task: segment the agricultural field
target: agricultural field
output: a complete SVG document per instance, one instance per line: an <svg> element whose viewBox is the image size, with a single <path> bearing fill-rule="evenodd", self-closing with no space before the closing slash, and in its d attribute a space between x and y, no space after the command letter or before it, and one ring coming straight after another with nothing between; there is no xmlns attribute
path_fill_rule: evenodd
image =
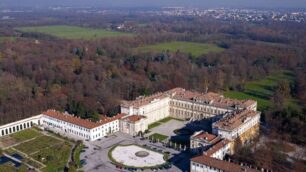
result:
<svg viewBox="0 0 306 172"><path fill-rule="evenodd" d="M216 45L212 44L189 42L184 42L176 41L174 42L170 42L157 44L153 45L149 45L141 47L138 47L137 50L145 52L153 51L162 52L171 51L169 52L174 52L178 51L183 52L189 54L194 57L197 57L204 54L215 52L220 52L224 50L224 49L219 47Z"/></svg>
<svg viewBox="0 0 306 172"><path fill-rule="evenodd" d="M133 35L131 33L127 33L114 31L110 31L102 29L98 29L79 27L75 26L61 25L56 25L52 26L44 26L24 27L20 27L15 29L22 32L34 32L46 34L57 37L67 39L85 39L87 40L101 38L110 37L125 36L129 36Z"/></svg>
<svg viewBox="0 0 306 172"><path fill-rule="evenodd" d="M57 137L48 133L44 132L34 129L27 129L13 134L0 139L1 149L6 153L10 155L17 154L22 157L22 162L23 162L35 168L45 172L62 171L64 168L69 158L70 152L72 148L72 144L69 142L59 137ZM11 139L13 141L10 141L11 145L5 145L8 147L3 147L4 144L1 142L6 142ZM2 166L6 164L0 165L0 168L7 168Z"/></svg>
<svg viewBox="0 0 306 172"><path fill-rule="evenodd" d="M257 101L258 103L258 109L261 110L267 109L270 105L270 98L273 96L274 90L277 85L278 81L284 80L289 82L293 82L294 78L291 72L289 71L282 71L268 76L264 79L256 81L252 81L245 84L243 92L233 91L227 91L223 94L227 97L238 99L252 99ZM289 99L287 103L288 106L298 106L296 101L292 99Z"/></svg>
<svg viewBox="0 0 306 172"><path fill-rule="evenodd" d="M7 40L9 41L13 41L17 38L13 37L6 37L0 36L0 42L3 41Z"/></svg>

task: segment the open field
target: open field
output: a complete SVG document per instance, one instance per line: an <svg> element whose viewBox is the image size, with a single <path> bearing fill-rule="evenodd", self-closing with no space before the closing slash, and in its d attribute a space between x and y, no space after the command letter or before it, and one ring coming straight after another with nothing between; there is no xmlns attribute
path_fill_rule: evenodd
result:
<svg viewBox="0 0 306 172"><path fill-rule="evenodd" d="M127 33L114 31L110 31L102 29L98 29L79 27L75 26L59 25L56 25L52 26L43 26L27 27L23 27L17 28L15 29L24 32L35 32L52 35L53 36L61 38L70 39L92 39L108 37L125 36L130 36L133 34Z"/></svg>
<svg viewBox="0 0 306 172"><path fill-rule="evenodd" d="M17 38L13 37L4 37L0 36L0 42L6 40L11 41L13 41Z"/></svg>
<svg viewBox="0 0 306 172"><path fill-rule="evenodd" d="M153 51L163 52L168 50L171 52L175 52L179 50L179 51L190 54L195 57L212 52L220 52L224 50L224 49L217 46L213 44L209 44L190 42L183 42L178 41L174 42L170 42L157 44L153 45L149 45L141 47L139 47L136 49L144 52Z"/></svg>
<svg viewBox="0 0 306 172"><path fill-rule="evenodd" d="M293 82L294 78L294 77L290 71L282 71L268 76L264 79L256 81L252 81L245 84L245 88L243 92L233 91L227 91L223 94L227 97L239 99L252 99L257 101L258 103L258 108L259 110L263 110L269 107L270 105L270 98L272 97L273 93L278 81L285 80L289 82ZM293 106L297 106L297 103L293 100L288 100L287 105Z"/></svg>
<svg viewBox="0 0 306 172"><path fill-rule="evenodd" d="M12 155L13 154L19 154L23 158L23 162L43 171L51 172L56 171L63 171L64 168L69 158L70 152L72 148L72 144L68 142L59 137L54 136L44 132L39 131L35 129L31 128L31 129L24 130L5 137L0 139L1 148L8 154ZM4 143L3 145L1 142L9 140L8 139L12 140L14 144L8 145L7 147L3 147ZM1 165L0 168L6 168ZM76 157L80 155L78 154Z"/></svg>

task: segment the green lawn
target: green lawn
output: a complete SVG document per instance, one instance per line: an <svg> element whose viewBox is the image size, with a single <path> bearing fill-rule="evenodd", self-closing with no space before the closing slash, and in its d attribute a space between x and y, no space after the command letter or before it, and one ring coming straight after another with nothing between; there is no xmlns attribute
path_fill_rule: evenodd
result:
<svg viewBox="0 0 306 172"><path fill-rule="evenodd" d="M49 136L40 136L42 137L38 137L33 140L31 140L27 142L25 142L14 147L14 148L23 152L27 154L30 154L45 148L53 145L58 144L62 141Z"/></svg>
<svg viewBox="0 0 306 172"><path fill-rule="evenodd" d="M40 136L42 136L42 134L40 134L37 130L33 129L29 128L31 129L28 129L12 134L9 136L15 139L19 142L20 142L34 138Z"/></svg>
<svg viewBox="0 0 306 172"><path fill-rule="evenodd" d="M127 33L114 31L110 31L103 29L97 29L81 27L64 25L54 25L52 26L43 26L25 27L15 28L18 30L24 32L35 32L47 34L61 38L72 39L92 39L108 37L124 36L128 36L132 35L131 33Z"/></svg>
<svg viewBox="0 0 306 172"><path fill-rule="evenodd" d="M23 165L21 165L21 166L17 168L13 166L13 165L9 163L5 163L5 164L0 165L0 172L28 172L27 167Z"/></svg>
<svg viewBox="0 0 306 172"><path fill-rule="evenodd" d="M273 94L278 81L285 80L293 83L294 77L290 71L282 71L268 76L264 79L256 81L252 81L245 84L245 89L243 92L233 91L227 91L223 94L227 97L239 99L252 99L257 101L258 103L258 108L259 110L263 110L269 107L270 103L270 99ZM289 104L293 106L297 106L295 100L289 100L288 103Z"/></svg>
<svg viewBox="0 0 306 172"><path fill-rule="evenodd" d="M157 122L155 122L153 123L149 125L148 124L148 129L151 129L156 127L162 124L163 123Z"/></svg>
<svg viewBox="0 0 306 172"><path fill-rule="evenodd" d="M73 157L76 164L79 169L82 165L81 166L80 156L82 149L83 151L84 145L82 143L80 144L78 144L77 147L76 147L74 152L73 153Z"/></svg>
<svg viewBox="0 0 306 172"><path fill-rule="evenodd" d="M184 120L176 118L171 117L167 117L157 122L166 123L171 120L173 120L184 121Z"/></svg>
<svg viewBox="0 0 306 172"><path fill-rule="evenodd" d="M171 42L163 43L152 45L142 46L144 47L139 47L136 49L145 52L154 51L163 52L168 50L171 52L175 52L179 50L179 51L190 54L195 57L212 52L220 52L224 50L224 49L217 46L218 45L202 43L189 42L185 42L175 41L176 42Z"/></svg>
<svg viewBox="0 0 306 172"><path fill-rule="evenodd" d="M66 164L69 158L69 155L71 147L70 143L65 142L65 143L54 145L54 146L43 149L42 149L38 152L30 156L32 157L38 161L39 161L46 165L46 167L42 169L44 170L42 171L50 172L59 171L63 171Z"/></svg>
<svg viewBox="0 0 306 172"><path fill-rule="evenodd" d="M169 137L158 133L155 133L149 136L149 138L153 140L160 141L162 141L168 138Z"/></svg>
<svg viewBox="0 0 306 172"><path fill-rule="evenodd" d="M62 140L63 139L53 136L45 135L39 131L34 129L27 129L11 135L9 136L14 139L22 141L21 143L5 150L4 151L9 154L17 153L24 157L23 162L33 166L47 172L59 171L63 171L65 166L68 161L70 153L72 146L70 142ZM74 157L74 158L79 160L80 151L77 151ZM80 147L80 148L76 150L82 150L82 147ZM0 172L1 172L2 167L0 167Z"/></svg>
<svg viewBox="0 0 306 172"><path fill-rule="evenodd" d="M0 36L0 42L5 40L12 41L16 40L16 37L6 37Z"/></svg>

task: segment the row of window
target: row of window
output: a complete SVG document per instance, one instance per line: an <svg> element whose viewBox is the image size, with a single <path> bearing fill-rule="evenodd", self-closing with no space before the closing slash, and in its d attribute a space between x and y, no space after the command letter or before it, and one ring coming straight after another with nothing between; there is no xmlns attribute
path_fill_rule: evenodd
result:
<svg viewBox="0 0 306 172"><path fill-rule="evenodd" d="M185 103L176 102L172 102L171 105L173 105L184 108L189 109L191 109L200 111L208 113L219 114L225 113L227 110L214 109L211 107L205 107L197 105L192 105Z"/></svg>
<svg viewBox="0 0 306 172"><path fill-rule="evenodd" d="M32 122L22 123L24 124L19 124L15 126L1 130L1 136L3 136L14 133L15 132L17 132L23 130L27 128L29 128L33 126L33 122L31 121Z"/></svg>
<svg viewBox="0 0 306 172"><path fill-rule="evenodd" d="M213 167L200 164L198 164L193 162L192 165L198 167L207 169L216 171L217 172L222 172L224 171Z"/></svg>
<svg viewBox="0 0 306 172"><path fill-rule="evenodd" d="M89 138L89 135L85 134L81 132L79 132L70 128L66 129L65 128L65 132L68 132L76 135L79 136L86 138ZM57 128L61 130L63 130L63 129L62 125L57 124L43 120L43 124ZM62 124L64 124L63 122Z"/></svg>
<svg viewBox="0 0 306 172"><path fill-rule="evenodd" d="M89 132L89 129L82 127L78 125L72 124L58 119L47 116L47 118L60 124L64 124L74 128L80 129L78 130Z"/></svg>

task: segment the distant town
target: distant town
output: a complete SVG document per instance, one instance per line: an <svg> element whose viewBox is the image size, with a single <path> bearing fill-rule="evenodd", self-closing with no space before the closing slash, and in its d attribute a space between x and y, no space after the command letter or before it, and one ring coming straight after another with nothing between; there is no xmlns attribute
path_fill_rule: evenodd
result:
<svg viewBox="0 0 306 172"><path fill-rule="evenodd" d="M118 14L140 14L170 16L188 16L203 17L207 17L219 20L230 21L254 22L273 21L293 22L302 23L306 22L306 11L301 9L293 10L287 11L289 10L266 9L268 10L248 9L222 8L217 8L205 9L195 8L173 7L156 8L149 10L138 9L132 10L127 10L121 9L119 10L115 9L109 10L98 9L91 7L84 8L62 7L49 7L49 10L54 11L58 11L71 10L81 14ZM15 18L9 15L12 13L19 13L24 12L29 13L33 12L32 10L8 9L1 9L0 12L2 20L8 20Z"/></svg>

